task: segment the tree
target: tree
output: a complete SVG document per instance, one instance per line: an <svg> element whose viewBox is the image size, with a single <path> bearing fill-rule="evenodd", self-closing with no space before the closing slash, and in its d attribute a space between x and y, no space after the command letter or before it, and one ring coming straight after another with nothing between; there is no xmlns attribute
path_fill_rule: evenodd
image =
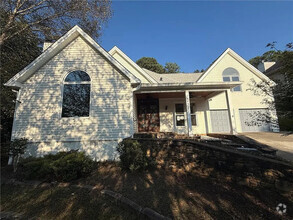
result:
<svg viewBox="0 0 293 220"><path fill-rule="evenodd" d="M204 69L199 70L197 69L193 72L195 73L199 73L204 72Z"/></svg>
<svg viewBox="0 0 293 220"><path fill-rule="evenodd" d="M163 73L165 72L164 67L160 64L159 64L155 58L149 57L144 57L140 58L140 59L136 61L137 65L138 65L142 68L149 69L147 70L153 71L157 73Z"/></svg>
<svg viewBox="0 0 293 220"><path fill-rule="evenodd" d="M29 29L27 29L20 34L16 35L11 38L6 40L4 44L1 47L1 55L0 60L1 64L0 69L1 75L0 96L1 100L0 104L1 110L1 143L6 142L10 140L10 135L12 126L14 107L15 103L12 101L16 99L15 93L10 90L12 89L2 85L6 82L29 63L33 60L40 54L41 50L38 46L40 42L36 35ZM6 21L5 12L0 11L0 25L2 26ZM20 27L23 25L19 23ZM15 27L18 28L18 26Z"/></svg>
<svg viewBox="0 0 293 220"><path fill-rule="evenodd" d="M270 110L277 110L278 117L281 130L289 130L293 131L293 58L292 43L287 44L287 49L283 51L276 50L275 43L274 41L266 46L277 51L277 55L275 60L278 66L274 71L283 76L284 80L280 81L276 81L277 85L272 88L270 84L266 82L262 82L258 83L254 80L252 80L249 90L253 91L255 95L264 96L263 102L267 105ZM269 113L265 118L265 120L271 120ZM264 118L262 117L256 116L256 118Z"/></svg>
<svg viewBox="0 0 293 220"><path fill-rule="evenodd" d="M28 64L36 58L41 52L41 48L37 47L40 43L40 42L37 36L28 28L20 34L16 35L11 38L7 39L1 47L0 66L1 79L0 86L0 96L1 124L0 128L1 138L1 165L6 165L7 164L9 149L9 143L11 136L12 127L15 104L16 94L9 88L3 85L6 82L18 72L24 68ZM7 21L4 19L7 19L6 14L3 10L0 10L0 24L1 26ZM21 26L23 24L17 23Z"/></svg>
<svg viewBox="0 0 293 220"><path fill-rule="evenodd" d="M279 58L282 53L281 51L277 50L271 50L266 52L261 56L257 56L253 58L248 61L249 63L256 67L263 61L270 62L277 62Z"/></svg>
<svg viewBox="0 0 293 220"><path fill-rule="evenodd" d="M12 141L11 141L9 150L10 154L10 158L8 163L9 165L13 164L14 172L16 172L18 163L21 156L22 155L25 153L25 149L27 148L28 139L24 138L19 138L21 139L15 139Z"/></svg>
<svg viewBox="0 0 293 220"><path fill-rule="evenodd" d="M179 68L178 64L170 62L168 62L166 63L164 68L166 73L179 73L180 71L180 66Z"/></svg>
<svg viewBox="0 0 293 220"><path fill-rule="evenodd" d="M5 22L1 22L0 47L6 41L25 32L26 30L30 30L37 34L40 38L48 40L55 40L61 36L73 26L77 24L79 25L94 38L97 38L100 34L102 25L110 18L112 14L109 0L70 0L72 1L64 0L3 0L1 3L1 9L6 17Z"/></svg>

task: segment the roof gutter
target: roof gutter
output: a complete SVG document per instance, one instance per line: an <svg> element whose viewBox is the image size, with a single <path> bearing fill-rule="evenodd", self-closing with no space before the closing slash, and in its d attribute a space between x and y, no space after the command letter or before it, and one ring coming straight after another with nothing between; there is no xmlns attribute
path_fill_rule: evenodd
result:
<svg viewBox="0 0 293 220"><path fill-rule="evenodd" d="M141 86L140 90L145 91L149 91L161 89L164 90L185 89L183 90L190 89L230 89L242 84L244 82L222 82L220 83L171 83L151 84L141 84Z"/></svg>

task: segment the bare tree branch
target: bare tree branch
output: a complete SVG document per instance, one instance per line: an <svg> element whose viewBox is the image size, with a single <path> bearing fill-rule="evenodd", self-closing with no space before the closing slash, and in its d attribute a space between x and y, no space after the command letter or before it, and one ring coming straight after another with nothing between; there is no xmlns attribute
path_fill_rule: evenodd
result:
<svg viewBox="0 0 293 220"><path fill-rule="evenodd" d="M4 0L3 7L4 12L0 13L6 13L5 23L1 24L0 47L7 40L20 34L28 28L30 28L37 31L39 36L44 39L56 39L65 33L68 29L77 24L81 26L85 31L95 38L99 36L102 25L110 18L112 14L110 4L110 0L73 0L69 1L55 0ZM24 24L19 26L19 23L23 23Z"/></svg>

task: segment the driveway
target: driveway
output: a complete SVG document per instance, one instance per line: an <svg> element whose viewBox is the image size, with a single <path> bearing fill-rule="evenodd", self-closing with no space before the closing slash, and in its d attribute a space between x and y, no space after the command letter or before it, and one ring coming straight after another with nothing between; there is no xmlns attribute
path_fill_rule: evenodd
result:
<svg viewBox="0 0 293 220"><path fill-rule="evenodd" d="M241 133L241 135L244 135L254 140L263 144L265 144L277 150L278 150L276 155L284 159L289 160L293 162L293 134L280 133L266 132L253 132L255 133L249 132L251 133Z"/></svg>

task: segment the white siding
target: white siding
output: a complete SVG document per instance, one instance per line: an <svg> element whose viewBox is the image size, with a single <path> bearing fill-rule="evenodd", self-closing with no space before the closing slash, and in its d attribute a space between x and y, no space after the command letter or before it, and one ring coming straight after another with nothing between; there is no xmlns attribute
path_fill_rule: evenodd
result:
<svg viewBox="0 0 293 220"><path fill-rule="evenodd" d="M55 142L67 142L70 148L79 144L94 141L94 148L98 148L103 145L101 141L114 141L131 135L133 131L131 114L129 110L131 106L132 92L129 80L108 62L104 58L104 57L91 47L80 37L78 37L40 69L30 78L24 83L24 87L21 89L19 98L21 102L17 108L13 131L12 138L16 138L25 137L39 146L33 154L41 155L50 151L54 151L50 144L40 144L43 142L50 143ZM72 118L61 118L62 102L62 83L65 76L73 70L81 70L87 72L91 78L91 92L90 117ZM111 155L107 155L101 156L97 159L113 158ZM86 147L86 144L82 144L83 151ZM96 158L96 153L91 153L92 156ZM57 146L66 146L62 144L54 144ZM93 143L87 147L93 147ZM109 143L105 147L109 147ZM74 144L75 141L79 142Z"/></svg>
<svg viewBox="0 0 293 220"><path fill-rule="evenodd" d="M254 79L257 83L262 80L258 77L229 54L226 54L222 59L210 72L203 80L202 82L223 82L222 74L225 69L229 67L235 68L239 73L239 78L243 83L241 86L241 92L231 92L230 94L232 106L231 107L234 114L236 124L236 128L237 132L242 132L241 125L241 121L239 113L239 109L256 108L268 108L268 106L263 103L264 98L271 98L262 96L254 95L252 91L248 90L252 88L250 85L251 80ZM227 106L225 98L225 94L224 92L212 98L209 101L209 109L212 110L227 109Z"/></svg>
<svg viewBox="0 0 293 220"><path fill-rule="evenodd" d="M159 99L160 121L160 131L163 132L179 132L175 125L174 120L175 108L175 104L179 103L183 103L185 107L185 98L165 98L163 99ZM191 98L190 102L195 104L195 108L196 114L197 124L196 126L192 126L192 130L193 134L206 134L206 118L207 104L207 100L203 98ZM185 127L180 127L181 133L187 133L187 120L186 120L185 121ZM185 112L185 119L186 119L186 114ZM167 109L166 111L166 107L167 105Z"/></svg>

